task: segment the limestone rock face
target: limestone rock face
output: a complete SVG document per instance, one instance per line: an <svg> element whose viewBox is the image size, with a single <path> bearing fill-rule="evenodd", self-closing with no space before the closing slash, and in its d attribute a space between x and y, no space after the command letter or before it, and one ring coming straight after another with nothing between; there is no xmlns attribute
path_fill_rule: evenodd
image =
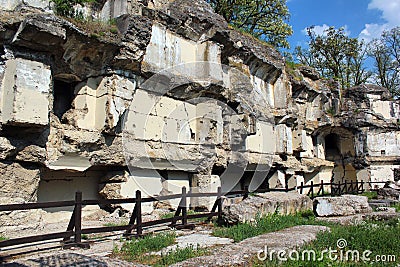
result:
<svg viewBox="0 0 400 267"><path fill-rule="evenodd" d="M316 71L307 67L291 68L276 49L229 27L222 17L214 13L211 6L202 0L107 0L88 3L83 7L75 7L89 21L67 20L55 15L48 1L26 0L0 0L0 43L2 47L0 61L0 196L11 199L17 197L27 201L58 201L60 197L71 200L75 190L93 198L107 198L134 197L136 190L141 190L144 196L181 193L182 187L198 192L215 192L220 185L223 192L241 190L248 186L251 191L258 188L297 187L303 184L326 182L397 180L400 168L400 100L393 100L385 88L369 85L340 89L337 82L320 78ZM279 202L283 205L280 211L284 214L309 207L309 200L288 194L251 197L243 202L230 199L232 214L230 221L241 221L253 218L258 211L274 212ZM215 198L194 198L187 201L192 208L210 209ZM177 207L178 199L167 202L168 207ZM152 212L152 202L142 209ZM124 210L132 210L132 205L123 205ZM241 215L240 204L248 211ZM103 24L92 21L104 20Z"/></svg>
<svg viewBox="0 0 400 267"><path fill-rule="evenodd" d="M46 0L29 0L25 1L19 0L1 0L0 3L2 10L11 11L15 10L22 7L28 9L36 9L42 11L46 10L47 12L51 11L51 8L50 1Z"/></svg>
<svg viewBox="0 0 400 267"><path fill-rule="evenodd" d="M400 190L391 188L379 188L377 192L378 194L378 198L385 199L400 200Z"/></svg>
<svg viewBox="0 0 400 267"><path fill-rule="evenodd" d="M102 198L107 199L119 199L124 198L121 193L121 187L122 183L127 182L129 174L125 171L111 171L113 172L108 172L105 176L100 179L99 189L99 193ZM119 205L111 205L111 206L114 210Z"/></svg>
<svg viewBox="0 0 400 267"><path fill-rule="evenodd" d="M314 210L317 215L322 217L337 216L345 216L352 215L360 213L367 213L372 212L372 208L368 205L368 198L364 196L345 195L338 197L319 197L314 199Z"/></svg>
<svg viewBox="0 0 400 267"><path fill-rule="evenodd" d="M121 194L120 193L121 187L120 183L106 183L108 184L104 184L99 191L100 196L107 199L119 199L121 198Z"/></svg>
<svg viewBox="0 0 400 267"><path fill-rule="evenodd" d="M0 234L7 237L14 238L19 236L23 236L23 230L34 230L42 225L42 217L45 212L42 210L20 210L22 211L0 212ZM0 203L5 204L18 204L27 203L24 199L17 197L11 199L7 197L0 197Z"/></svg>
<svg viewBox="0 0 400 267"><path fill-rule="evenodd" d="M219 176L217 175L203 175L195 174L192 180L192 188L193 186L192 193L198 193L217 192L218 187L221 186ZM211 210L215 202L216 197L200 197L198 198L191 198L191 207L197 210Z"/></svg>
<svg viewBox="0 0 400 267"><path fill-rule="evenodd" d="M8 139L4 137L0 137L0 159L3 160L10 156L15 152L16 148L12 145Z"/></svg>
<svg viewBox="0 0 400 267"><path fill-rule="evenodd" d="M1 86L2 95L1 110L1 119L3 124L39 125L43 126L49 124L49 97L51 82L51 72L49 67L39 62L22 59L11 59L6 62L4 72L2 76L3 80Z"/></svg>
<svg viewBox="0 0 400 267"><path fill-rule="evenodd" d="M225 207L223 213L223 218L226 223L231 224L235 224L241 222L247 222L254 221L259 216L278 213L277 214L285 215L294 214L298 212L310 210L312 209L312 202L310 198L306 196L291 192L287 193L283 192L270 192L268 193L258 194L254 196L250 196L241 202L235 203Z"/></svg>
<svg viewBox="0 0 400 267"><path fill-rule="evenodd" d="M0 162L0 196L4 198L18 198L22 199L26 201L33 201L33 202L37 200L37 191L40 178L40 171L36 165L4 162Z"/></svg>

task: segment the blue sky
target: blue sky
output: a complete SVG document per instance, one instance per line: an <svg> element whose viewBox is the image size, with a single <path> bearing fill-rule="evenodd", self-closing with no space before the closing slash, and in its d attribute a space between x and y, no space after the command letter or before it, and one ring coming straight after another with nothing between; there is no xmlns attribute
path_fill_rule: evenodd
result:
<svg viewBox="0 0 400 267"><path fill-rule="evenodd" d="M344 27L351 37L357 37L368 41L374 38L379 37L383 30L387 30L400 25L400 0L288 0L287 3L291 16L289 23L293 28L294 33L289 39L292 51L296 45L304 45L308 40L305 30L308 26L315 25L318 32L322 33L327 26Z"/></svg>

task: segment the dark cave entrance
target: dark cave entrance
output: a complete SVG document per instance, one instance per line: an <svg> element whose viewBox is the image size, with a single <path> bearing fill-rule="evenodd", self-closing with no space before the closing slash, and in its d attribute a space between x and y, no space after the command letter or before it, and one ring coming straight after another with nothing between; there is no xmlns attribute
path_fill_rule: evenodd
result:
<svg viewBox="0 0 400 267"><path fill-rule="evenodd" d="M62 120L62 116L72 107L72 103L75 97L74 91L75 85L74 83L69 83L59 80L54 80L53 92L54 96L53 109L54 113L60 120L61 121Z"/></svg>
<svg viewBox="0 0 400 267"><path fill-rule="evenodd" d="M325 158L332 161L339 160L341 159L340 144L340 138L337 134L333 133L329 133L325 138Z"/></svg>

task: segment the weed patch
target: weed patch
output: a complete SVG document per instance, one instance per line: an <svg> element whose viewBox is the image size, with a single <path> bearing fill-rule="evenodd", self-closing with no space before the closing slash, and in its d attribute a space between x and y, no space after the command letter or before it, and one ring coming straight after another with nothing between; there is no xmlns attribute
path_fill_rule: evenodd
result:
<svg viewBox="0 0 400 267"><path fill-rule="evenodd" d="M255 222L249 223L242 223L229 227L218 227L214 229L213 234L214 236L232 238L236 243L250 237L252 237L263 234L280 230L290 227L298 225L315 224L321 224L321 222L316 222L313 214L310 210L305 212L296 214L297 215L290 215L282 216L276 214L257 218Z"/></svg>
<svg viewBox="0 0 400 267"><path fill-rule="evenodd" d="M182 248L178 248L167 253L162 255L158 262L154 265L157 266L168 266L178 262L181 262L188 259L200 256L206 255L209 251L205 248L198 248L200 247L195 248L194 246L187 246L189 247Z"/></svg>
<svg viewBox="0 0 400 267"><path fill-rule="evenodd" d="M205 255L209 251L205 248L190 246L183 248L179 248L172 250L160 255L156 255L152 253L159 251L175 243L175 233L163 233L161 234L145 236L144 238L135 240L127 241L122 245L121 250L114 246L113 252L113 256L121 258L128 261L154 266L167 266L194 257Z"/></svg>
<svg viewBox="0 0 400 267"><path fill-rule="evenodd" d="M299 255L310 255L305 252L316 251L315 257L307 257L296 260L279 261L276 259L270 260L269 258L263 261L256 258L253 262L253 266L281 266L285 267L300 266L369 266L397 266L400 262L400 243L397 241L400 240L400 224L398 219L385 222L378 222L374 221L364 222L358 225L349 226L331 225L331 232L321 232L313 242L297 250ZM338 251L332 259L328 254L322 251L330 249ZM369 251L372 253L367 253L367 258L363 262L363 252ZM338 240L345 242L339 247Z"/></svg>
<svg viewBox="0 0 400 267"><path fill-rule="evenodd" d="M377 192L375 191L365 191L367 192L363 192L363 193L359 195L364 196L368 197L368 201L369 200L377 199Z"/></svg>
<svg viewBox="0 0 400 267"><path fill-rule="evenodd" d="M175 243L175 233L162 233L164 234L151 235L145 236L140 239L127 241L123 244L118 254L120 254L125 260L134 261L140 261L145 253L154 252L158 251Z"/></svg>

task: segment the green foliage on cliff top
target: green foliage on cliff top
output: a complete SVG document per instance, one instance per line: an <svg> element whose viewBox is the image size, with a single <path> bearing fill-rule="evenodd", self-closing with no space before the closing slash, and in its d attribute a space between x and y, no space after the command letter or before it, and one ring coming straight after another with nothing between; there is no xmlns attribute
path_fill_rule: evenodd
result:
<svg viewBox="0 0 400 267"><path fill-rule="evenodd" d="M55 7L55 11L57 15L68 17L75 17L79 15L76 11L74 7L77 5L81 5L82 6L86 3L94 2L96 0L51 0L51 2L53 2Z"/></svg>
<svg viewBox="0 0 400 267"><path fill-rule="evenodd" d="M240 29L254 36L271 44L276 47L281 47L288 48L289 46L287 39L293 32L291 26L286 22L291 17L285 0L205 0L213 7L214 11L224 17L227 22L231 24L235 28Z"/></svg>

